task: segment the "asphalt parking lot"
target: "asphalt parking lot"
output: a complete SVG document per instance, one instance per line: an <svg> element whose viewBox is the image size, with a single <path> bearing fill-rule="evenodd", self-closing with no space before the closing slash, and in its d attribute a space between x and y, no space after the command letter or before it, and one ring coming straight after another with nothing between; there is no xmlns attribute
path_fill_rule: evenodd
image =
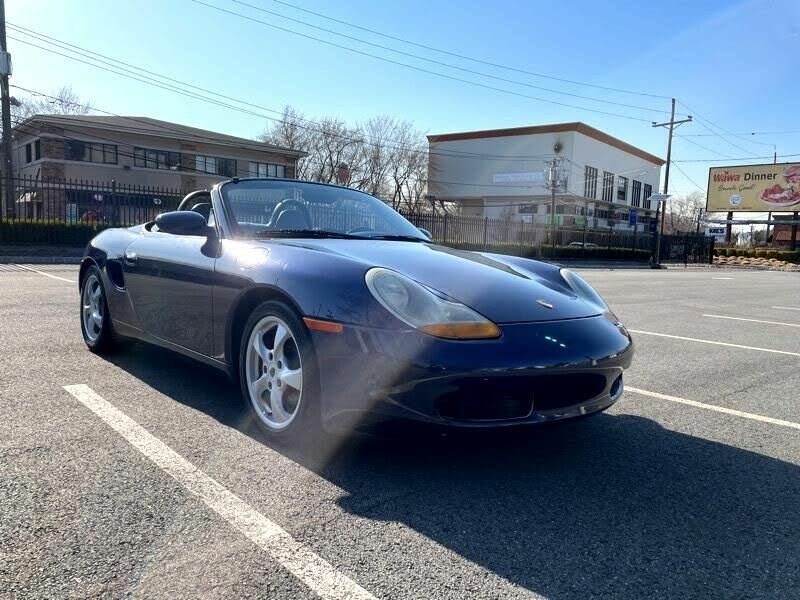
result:
<svg viewBox="0 0 800 600"><path fill-rule="evenodd" d="M800 598L800 276L795 273L709 269L582 271L632 331L638 348L622 400L607 413L582 422L518 434L463 438L351 439L314 458L272 448L252 433L236 388L217 372L138 343L106 359L85 350L78 323L77 266L0 266L0 597L337 598Z"/></svg>

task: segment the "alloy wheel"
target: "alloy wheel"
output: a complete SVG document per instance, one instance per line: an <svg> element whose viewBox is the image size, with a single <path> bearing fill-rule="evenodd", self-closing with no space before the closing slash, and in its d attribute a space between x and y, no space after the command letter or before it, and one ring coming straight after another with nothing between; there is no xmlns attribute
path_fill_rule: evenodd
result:
<svg viewBox="0 0 800 600"><path fill-rule="evenodd" d="M293 421L299 412L302 398L302 385L303 377L300 353L296 340L287 324L277 316L266 316L258 321L252 331L247 345L246 362L246 381L250 400L259 418L268 428L276 431L286 429Z"/></svg>
<svg viewBox="0 0 800 600"><path fill-rule="evenodd" d="M92 343L96 342L102 333L103 327L104 312L103 291L99 280L95 274L90 274L84 285L82 296L82 317L85 334L88 340Z"/></svg>

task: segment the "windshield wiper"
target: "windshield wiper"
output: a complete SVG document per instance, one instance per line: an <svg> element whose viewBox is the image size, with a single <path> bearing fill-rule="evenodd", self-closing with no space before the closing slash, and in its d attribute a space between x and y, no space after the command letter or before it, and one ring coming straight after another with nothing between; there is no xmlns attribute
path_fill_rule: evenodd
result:
<svg viewBox="0 0 800 600"><path fill-rule="evenodd" d="M345 239L368 239L362 236L330 231L310 229L276 229L272 230L268 229L259 231L254 234L258 237L293 238L322 238Z"/></svg>
<svg viewBox="0 0 800 600"><path fill-rule="evenodd" d="M378 240L399 241L421 242L425 242L427 243L431 241L427 239L415 236L405 235L383 234L381 235L373 235L365 236L364 239Z"/></svg>

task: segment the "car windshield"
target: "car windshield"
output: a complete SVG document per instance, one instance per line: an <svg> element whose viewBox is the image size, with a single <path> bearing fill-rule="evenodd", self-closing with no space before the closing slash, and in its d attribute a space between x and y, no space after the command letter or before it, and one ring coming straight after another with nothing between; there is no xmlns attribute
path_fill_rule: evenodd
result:
<svg viewBox="0 0 800 600"><path fill-rule="evenodd" d="M224 184L221 190L228 213L234 223L237 237L310 236L350 237L362 239L387 238L427 241L421 231L383 202L365 193L342 187L316 184L289 180L244 180Z"/></svg>

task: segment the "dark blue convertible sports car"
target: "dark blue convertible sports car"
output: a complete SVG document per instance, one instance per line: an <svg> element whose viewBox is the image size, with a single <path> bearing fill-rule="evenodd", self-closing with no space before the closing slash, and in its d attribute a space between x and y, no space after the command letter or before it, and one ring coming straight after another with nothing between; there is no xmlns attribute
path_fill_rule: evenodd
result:
<svg viewBox="0 0 800 600"><path fill-rule="evenodd" d="M108 350L120 336L160 345L221 369L237 380L256 421L269 435L294 439L318 428L350 429L366 422L403 419L456 427L492 427L536 423L578 417L605 410L622 395L624 371L633 355L631 336L594 290L577 274L550 264L503 255L462 251L431 243L429 236L373 196L342 187L280 179L236 179L187 195L176 210L138 227L103 230L88 246L79 274L81 327L87 347L96 352Z"/></svg>

